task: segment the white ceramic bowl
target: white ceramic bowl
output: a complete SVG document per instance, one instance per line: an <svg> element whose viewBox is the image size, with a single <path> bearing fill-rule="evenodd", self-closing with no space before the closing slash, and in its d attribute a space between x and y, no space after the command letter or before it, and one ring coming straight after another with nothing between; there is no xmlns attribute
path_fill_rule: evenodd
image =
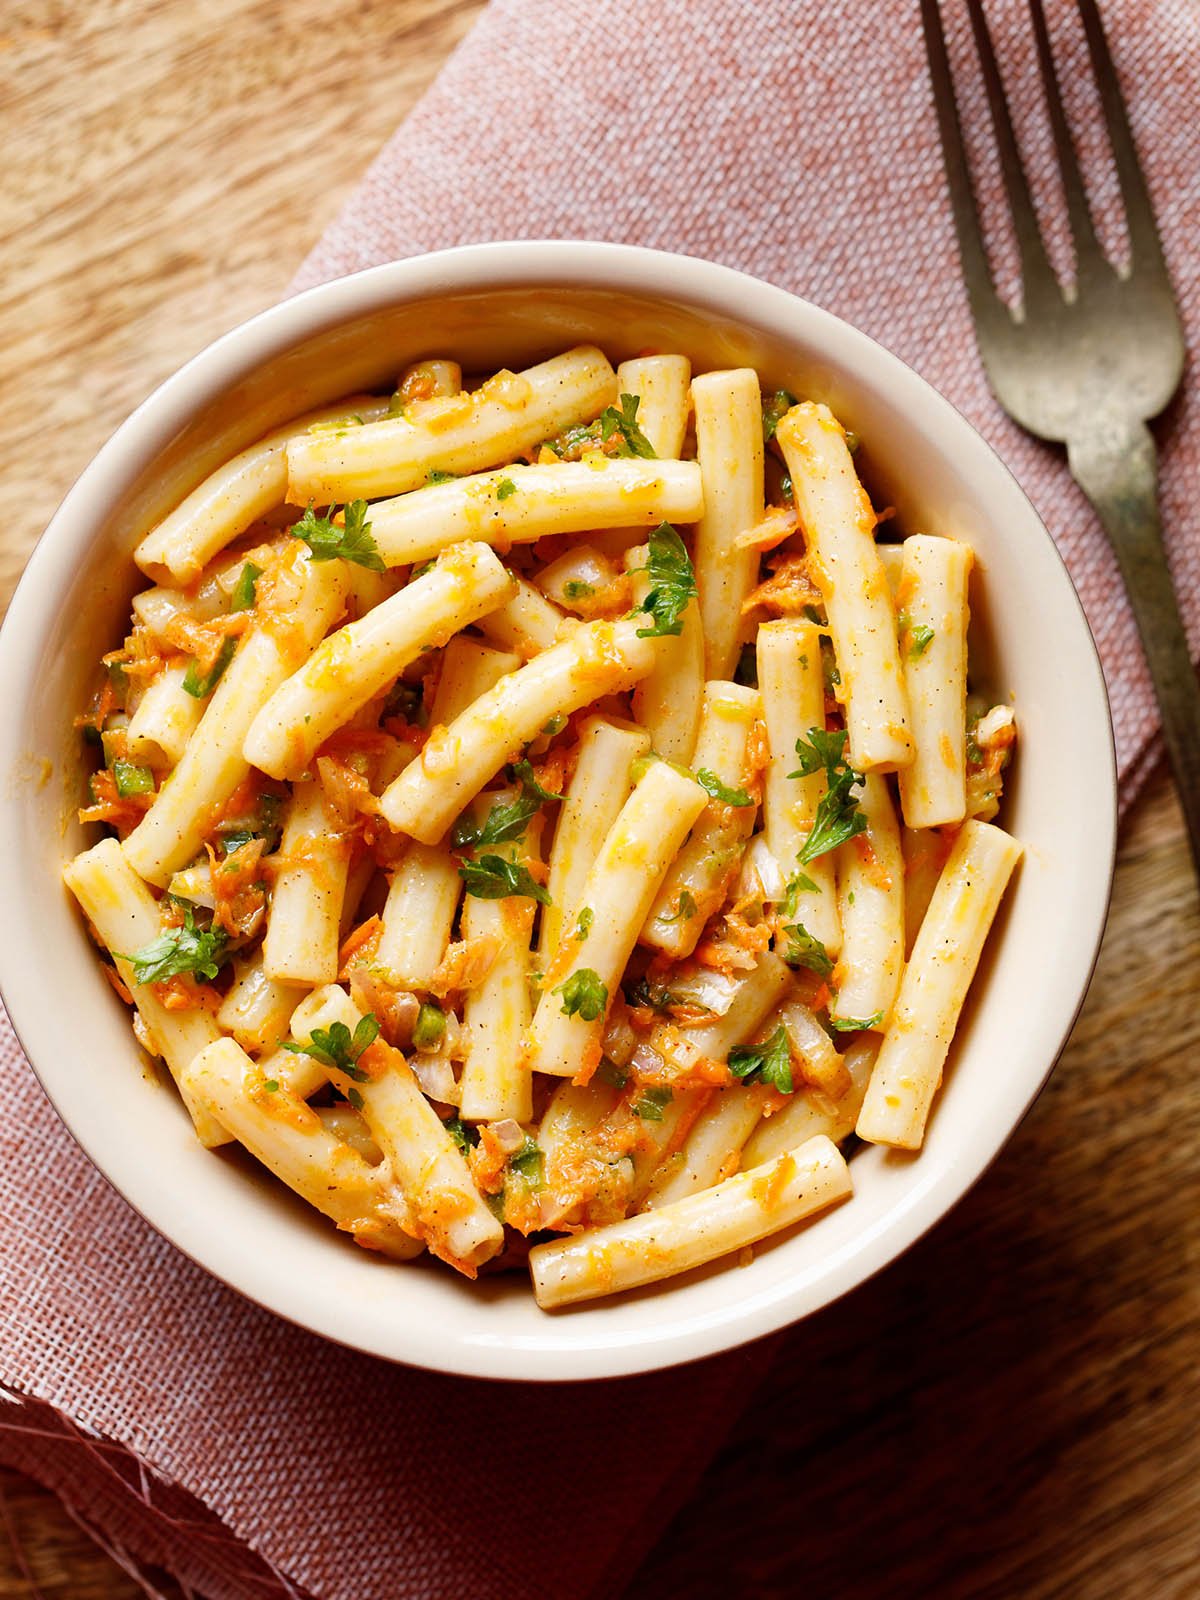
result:
<svg viewBox="0 0 1200 1600"><path fill-rule="evenodd" d="M130 1203L180 1249L253 1300L321 1334L388 1358L471 1375L547 1380L626 1374L699 1357L767 1333L823 1306L887 1264L951 1208L996 1155L1046 1080L1083 998L1105 920L1115 839L1115 781L1109 717L1100 667L1079 603L1051 539L1005 467L954 409L901 362L836 318L776 288L702 261L606 244L522 243L476 246L382 267L299 295L223 337L160 387L114 435L71 491L33 555L0 635L0 898L9 934L0 945L0 989L35 1070L75 1138ZM964 537L978 553L973 656L988 687L1016 704L1021 734L1002 819L1028 852L991 940L919 1158L867 1148L853 1156L854 1199L801 1229L761 1247L747 1268L725 1263L614 1301L547 1315L537 1309L524 1274L466 1283L444 1269L389 1265L354 1247L243 1159L202 1150L174 1093L146 1075L123 1007L109 988L59 877L62 860L85 841L74 819L85 770L72 720L85 701L99 654L120 641L137 577L129 555L138 537L207 471L278 422L349 391L388 383L408 360L446 353L476 370L535 361L581 340L597 341L615 361L649 347L687 352L698 368L753 364L767 384L824 400L862 439L867 478L877 498L898 506L903 526Z"/></svg>

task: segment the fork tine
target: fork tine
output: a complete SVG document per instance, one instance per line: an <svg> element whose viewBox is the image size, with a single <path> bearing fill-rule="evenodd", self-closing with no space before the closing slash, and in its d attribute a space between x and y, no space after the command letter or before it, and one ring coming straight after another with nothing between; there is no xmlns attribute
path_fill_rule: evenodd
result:
<svg viewBox="0 0 1200 1600"><path fill-rule="evenodd" d="M1077 0L1086 35L1093 72L1100 93L1109 138L1115 159L1124 205L1134 270L1143 266L1166 276L1166 270L1149 194L1138 157L1114 65L1111 57L1095 0Z"/></svg>
<svg viewBox="0 0 1200 1600"><path fill-rule="evenodd" d="M993 292L991 276L974 199L938 0L920 0L922 21L945 170L968 297L977 325L992 320L1001 307Z"/></svg>
<svg viewBox="0 0 1200 1600"><path fill-rule="evenodd" d="M1084 278L1086 270L1107 265L1097 239L1073 140L1063 105L1045 18L1043 0L1030 0L1030 4L1040 69L1067 207L1068 217L1075 253L1077 278Z"/></svg>
<svg viewBox="0 0 1200 1600"><path fill-rule="evenodd" d="M1003 179L1018 246L1024 283L1023 294L1026 299L1042 294L1050 287L1057 294L1057 281L1046 254L1019 151L995 54L980 0L968 0L968 9L984 79L991 117L998 145Z"/></svg>

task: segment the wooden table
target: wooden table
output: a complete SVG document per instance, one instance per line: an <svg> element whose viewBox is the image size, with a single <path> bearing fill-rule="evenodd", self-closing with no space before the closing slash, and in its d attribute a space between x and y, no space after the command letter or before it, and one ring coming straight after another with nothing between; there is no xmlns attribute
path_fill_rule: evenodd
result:
<svg viewBox="0 0 1200 1600"><path fill-rule="evenodd" d="M1160 773L1125 827L1109 929L1089 1001L1052 1083L1002 1158L958 1211L900 1264L793 1335L770 1389L747 1414L631 1587L633 1597L838 1596L840 1600L1181 1600L1200 1591L1200 1449L1196 1433L1200 1344L1200 1095L1194 1085L1200 1026L1200 915L1176 803ZM0 285L0 597L6 600L34 540L69 484L116 424L151 387L212 337L275 299L368 160L473 21L481 0L229 0L207 6L151 0L17 0L0 14L0 219L6 259ZM13 1474L0 1474L13 1529L41 1594L81 1600L129 1600L143 1592L91 1546L46 1492ZM0 1537L0 1600L35 1595Z"/></svg>

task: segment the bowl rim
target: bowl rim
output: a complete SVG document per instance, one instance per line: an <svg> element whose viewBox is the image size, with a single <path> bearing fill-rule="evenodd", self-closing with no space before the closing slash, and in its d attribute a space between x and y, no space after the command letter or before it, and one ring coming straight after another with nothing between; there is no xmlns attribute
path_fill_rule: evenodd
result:
<svg viewBox="0 0 1200 1600"><path fill-rule="evenodd" d="M514 1380L557 1381L629 1375L685 1363L737 1347L802 1319L863 1284L919 1241L983 1176L1027 1115L1061 1056L1087 995L1105 929L1116 861L1117 773L1111 716L1097 645L1063 556L1007 464L951 401L885 346L832 313L762 279L700 257L600 241L528 240L466 245L385 263L308 288L258 313L211 342L152 390L109 438L74 482L29 557L0 628L0 681L12 683L33 627L38 634L72 551L86 549L113 499L101 489L99 514L83 509L96 486L134 476L186 424L202 403L305 338L396 305L430 296L529 287L605 289L694 306L712 304L733 322L790 318L816 349L836 348L874 363L884 380L915 392L1007 482L1058 563L1088 650L1083 655L1106 735L1103 809L1093 921L1076 965L1077 989L1060 1013L1056 1039L1011 1124L941 1172L875 1236L872 1260L832 1261L818 1282L736 1314L647 1339L603 1340L552 1351L484 1340L457 1341L406 1326L391 1348L371 1350L382 1358L454 1374ZM64 1126L109 1185L158 1233L205 1270L252 1302L313 1333L362 1351L338 1310L298 1290L289 1303L230 1262L215 1236L202 1247L179 1239L178 1226L134 1194L131 1174L114 1172L113 1150L105 1150L72 1102L68 1077L47 1068L49 1038L33 992L18 980L16 941L0 941L0 995L25 1056ZM13 828L0 828L0 904L20 904ZM12 771L19 753L10 719L0 719L0 772ZM18 804L6 790L0 811Z"/></svg>

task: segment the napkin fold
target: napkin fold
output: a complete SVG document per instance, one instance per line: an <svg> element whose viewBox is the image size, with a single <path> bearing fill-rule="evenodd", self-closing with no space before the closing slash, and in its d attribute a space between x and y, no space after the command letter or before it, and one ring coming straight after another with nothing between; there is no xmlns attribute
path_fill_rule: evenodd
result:
<svg viewBox="0 0 1200 1600"><path fill-rule="evenodd" d="M0 1459L45 1481L133 1574L164 1567L210 1600L538 1600L581 1600L614 1593L696 1479L771 1357L768 1345L643 1379L547 1388L486 1384L399 1369L311 1337L238 1298L161 1240L94 1172L49 1109L5 1020L0 1024ZM820 0L778 0L769 8L709 0L495 0L300 272L294 288L404 255L487 238L556 237L620 240L711 257L793 289L872 333L951 398L1006 459L1050 528L1072 571L1101 650L1113 705L1123 801L1129 801L1157 754L1157 715L1131 616L1103 536L1059 454L1021 434L992 401L978 364L954 249L915 0L841 9ZM1186 0L1114 0L1104 11L1189 334L1200 326L1200 190L1194 126L1200 95L1200 13ZM1171 561L1194 646L1200 641L1200 557L1188 518L1200 444L1193 370L1162 431L1162 505ZM1093 170L1103 233L1120 246L1117 198L1099 163L1103 142L1074 6L1047 4L1069 103ZM988 10L1022 123L1038 123L1036 72L1024 0L995 0ZM986 111L958 3L947 7L967 124L986 129ZM989 218L1003 284L1012 282L1011 244ZM998 179L982 146L979 169L994 217ZM1040 194L1054 188L1046 155L1031 162Z"/></svg>

